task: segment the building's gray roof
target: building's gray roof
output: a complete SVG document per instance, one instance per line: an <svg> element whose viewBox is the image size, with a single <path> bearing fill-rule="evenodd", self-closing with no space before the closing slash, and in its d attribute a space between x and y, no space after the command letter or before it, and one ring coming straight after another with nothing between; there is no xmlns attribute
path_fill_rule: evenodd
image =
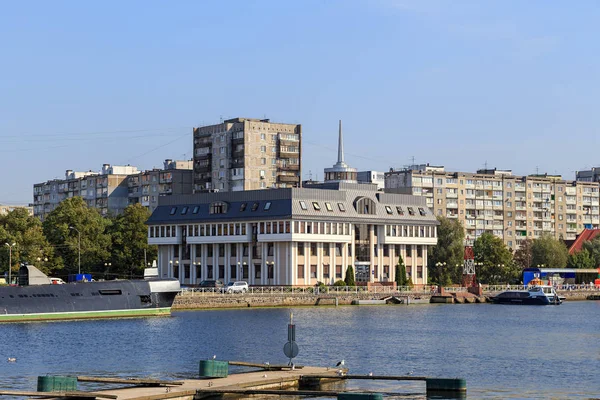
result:
<svg viewBox="0 0 600 400"><path fill-rule="evenodd" d="M437 224L437 220L426 205L425 198L411 195L386 193L373 190L373 185L337 183L333 185L322 185L328 188L292 188L248 191L166 196L159 199L159 205L148 220L147 224L189 223L202 222L283 219L311 220L372 223ZM375 214L359 214L354 206L355 200L363 196L376 202ZM217 201L228 203L228 211L224 214L209 214L210 204ZM403 207L404 215L398 215L397 206ZM264 211L264 206L268 202L272 203L269 211ZM332 211L327 210L325 202L332 204ZM188 206L186 215L181 215L182 208ZM313 208L313 201L318 203L320 210ZM245 211L239 211L243 203L247 203ZM408 207L412 207L415 215L409 215ZM256 211L250 211L255 203L259 204ZM301 207L300 201L304 201L307 209ZM343 205L345 211L340 211L338 203ZM198 206L197 214L192 213L195 206ZM391 208L392 214L387 213L386 206ZM178 207L172 216L171 213L174 207ZM419 207L424 214L420 214Z"/></svg>

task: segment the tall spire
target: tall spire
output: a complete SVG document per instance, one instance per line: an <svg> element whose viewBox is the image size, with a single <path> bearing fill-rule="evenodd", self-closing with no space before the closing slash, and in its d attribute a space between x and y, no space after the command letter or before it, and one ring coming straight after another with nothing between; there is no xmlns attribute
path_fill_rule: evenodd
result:
<svg viewBox="0 0 600 400"><path fill-rule="evenodd" d="M338 149L338 158L337 163L341 165L342 164L344 164L343 140L342 131L342 122L343 121L339 120L339 128Z"/></svg>

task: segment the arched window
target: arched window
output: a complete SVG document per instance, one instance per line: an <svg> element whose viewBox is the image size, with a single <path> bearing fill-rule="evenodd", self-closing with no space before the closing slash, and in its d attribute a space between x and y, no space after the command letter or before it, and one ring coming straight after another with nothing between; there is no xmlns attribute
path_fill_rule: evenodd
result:
<svg viewBox="0 0 600 400"><path fill-rule="evenodd" d="M359 214L369 214L373 215L376 214L376 206L375 202L371 199L366 197L357 197L354 201L354 206L356 210Z"/></svg>
<svg viewBox="0 0 600 400"><path fill-rule="evenodd" d="M224 202L218 201L210 204L209 211L210 214L223 214L227 213L228 208L228 204Z"/></svg>

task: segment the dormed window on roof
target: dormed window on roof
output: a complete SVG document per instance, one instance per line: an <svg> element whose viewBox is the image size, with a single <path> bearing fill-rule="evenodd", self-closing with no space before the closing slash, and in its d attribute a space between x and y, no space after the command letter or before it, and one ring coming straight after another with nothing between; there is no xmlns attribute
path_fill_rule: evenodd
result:
<svg viewBox="0 0 600 400"><path fill-rule="evenodd" d="M368 214L372 215L376 214L376 206L375 202L371 199L366 197L357 197L354 201L354 206L358 214Z"/></svg>
<svg viewBox="0 0 600 400"><path fill-rule="evenodd" d="M227 213L228 209L228 204L224 202L220 201L218 201L210 204L209 210L209 214L223 214Z"/></svg>

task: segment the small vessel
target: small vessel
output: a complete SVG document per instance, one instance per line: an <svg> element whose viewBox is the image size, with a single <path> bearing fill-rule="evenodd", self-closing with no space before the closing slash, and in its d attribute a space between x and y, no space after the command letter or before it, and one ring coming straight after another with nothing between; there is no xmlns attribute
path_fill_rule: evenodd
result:
<svg viewBox="0 0 600 400"><path fill-rule="evenodd" d="M496 296L491 298L491 301L496 304L508 304L531 305L558 305L562 303L564 299L564 297L559 296L553 286L543 285L531 285L525 290L508 290L501 293Z"/></svg>
<svg viewBox="0 0 600 400"><path fill-rule="evenodd" d="M162 279L151 277L146 279L81 282L62 284L53 284L47 276L34 266L24 264L19 271L19 285L0 287L0 322L37 321L79 319L158 316L169 316L175 297L180 290L180 282L176 279Z"/></svg>

